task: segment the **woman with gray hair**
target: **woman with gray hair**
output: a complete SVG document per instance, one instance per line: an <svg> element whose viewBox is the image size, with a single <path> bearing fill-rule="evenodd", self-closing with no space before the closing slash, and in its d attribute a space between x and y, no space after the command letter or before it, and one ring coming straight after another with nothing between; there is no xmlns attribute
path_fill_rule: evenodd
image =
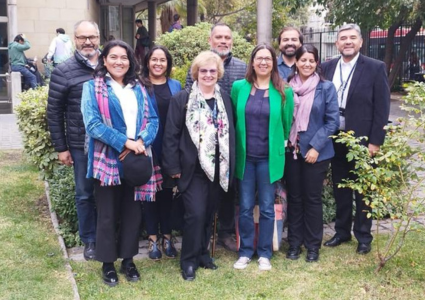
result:
<svg viewBox="0 0 425 300"><path fill-rule="evenodd" d="M223 62L218 55L210 51L200 53L194 60L191 68L191 72L194 82L189 91L184 90L173 96L170 101L163 141L163 152L162 156L165 172L174 178L178 178L178 188L182 195L185 209L182 246L180 262L183 278L190 281L195 279L195 271L199 267L213 270L217 269L210 256L208 247L211 234L212 221L218 202L224 191L228 191L232 178L234 166L234 148L235 138L232 108L230 99L226 93L221 93L217 80L223 76L224 71Z"/></svg>

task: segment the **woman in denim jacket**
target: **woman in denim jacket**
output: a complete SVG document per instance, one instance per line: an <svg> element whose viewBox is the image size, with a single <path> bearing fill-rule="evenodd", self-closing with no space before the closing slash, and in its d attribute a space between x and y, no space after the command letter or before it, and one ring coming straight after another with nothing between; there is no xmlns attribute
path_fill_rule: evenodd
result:
<svg viewBox="0 0 425 300"><path fill-rule="evenodd" d="M121 161L131 150L137 155L147 155L151 156L150 147L156 136L158 128L158 119L154 108L144 88L138 81L137 76L139 69L133 50L128 44L119 40L113 40L107 44L99 58L99 63L95 70L95 79L84 84L81 107L86 130L90 138L88 145L88 167L87 178L95 178L95 197L97 208L97 248L96 259L103 263L102 270L104 284L114 286L118 283L118 279L114 264L118 257L123 258L120 272L124 274L128 281L138 281L140 277L132 258L138 253L139 230L142 216L140 202L135 200L152 200L160 184L161 179L154 171L150 180L146 185L136 187L129 185L123 177L123 170Z"/></svg>

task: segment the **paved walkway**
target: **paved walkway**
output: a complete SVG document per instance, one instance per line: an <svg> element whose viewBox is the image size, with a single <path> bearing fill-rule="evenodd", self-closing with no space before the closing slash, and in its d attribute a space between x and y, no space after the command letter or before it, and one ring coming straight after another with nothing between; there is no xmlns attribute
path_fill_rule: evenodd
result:
<svg viewBox="0 0 425 300"><path fill-rule="evenodd" d="M377 221L373 220L372 226L372 230L374 234L376 234L379 227L379 235L380 234L387 234L394 230L391 220L386 219L379 222L379 226L378 228ZM68 249L68 255L71 260L76 261L85 261L83 255L83 247L76 247ZM148 258L148 240L140 240L139 243L139 254L134 257L136 260ZM323 241L325 241L335 234L334 226L336 225L334 223L324 224L324 236ZM425 227L425 216L422 216L415 219L415 221ZM181 251L181 237L177 237L175 245L177 250ZM287 229L286 227L282 237L282 244L286 242L287 238ZM223 246L217 245L217 249L222 249ZM354 236L353 232L351 236Z"/></svg>
<svg viewBox="0 0 425 300"><path fill-rule="evenodd" d="M20 132L19 132L17 124L17 119L15 114L0 114L0 150L23 149L23 146Z"/></svg>

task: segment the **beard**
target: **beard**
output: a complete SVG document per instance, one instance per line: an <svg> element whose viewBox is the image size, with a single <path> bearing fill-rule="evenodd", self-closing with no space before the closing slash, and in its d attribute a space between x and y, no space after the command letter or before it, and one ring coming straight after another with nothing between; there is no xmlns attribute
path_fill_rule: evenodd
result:
<svg viewBox="0 0 425 300"><path fill-rule="evenodd" d="M225 49L227 50L220 51L217 49L211 49L211 51L219 55L221 58L226 57L228 56L231 51L230 49Z"/></svg>
<svg viewBox="0 0 425 300"><path fill-rule="evenodd" d="M282 50L281 48L281 52L284 56L289 57L294 57L296 53L296 49L295 45L288 45L290 46L285 46ZM291 47L291 50L290 48L288 52L288 48L290 47Z"/></svg>

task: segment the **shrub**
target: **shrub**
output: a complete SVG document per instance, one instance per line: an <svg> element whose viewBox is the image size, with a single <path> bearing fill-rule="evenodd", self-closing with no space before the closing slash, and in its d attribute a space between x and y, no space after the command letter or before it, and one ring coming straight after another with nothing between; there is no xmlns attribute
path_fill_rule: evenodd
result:
<svg viewBox="0 0 425 300"><path fill-rule="evenodd" d="M162 45L168 48L173 58L174 66L181 67L189 63L190 64L195 57L202 51L209 50L210 48L208 41L212 24L206 23L198 23L194 26L188 26L180 30L175 30L170 33L166 33L162 35L157 39L156 44ZM233 56L238 58L247 62L249 59L253 46L249 43L236 32L234 30L233 35L233 47L232 52Z"/></svg>
<svg viewBox="0 0 425 300"><path fill-rule="evenodd" d="M46 112L47 107L48 87L42 87L35 89L31 89L20 94L21 104L16 108L19 130L21 131L24 148L30 160L40 171L41 177L49 183L50 189L50 198L52 205L52 209L57 213L60 224L60 229L68 248L80 242L77 233L78 229L78 225L74 197L74 181L72 168L65 167L58 164L58 157L51 143L50 134L48 130Z"/></svg>
<svg viewBox="0 0 425 300"><path fill-rule="evenodd" d="M184 65L179 67L173 67L171 77L177 80L181 83L182 87L184 88L186 81L187 74L190 67L190 63L189 62Z"/></svg>
<svg viewBox="0 0 425 300"><path fill-rule="evenodd" d="M375 157L370 157L368 149L360 143L365 137L357 138L353 136L353 132L343 132L338 135L337 142L346 144L350 148L347 158L355 161L355 168L352 172L356 175L356 179L346 181L341 187L349 187L364 195L365 202L372 210L367 216L377 218L377 231L376 240L378 259L377 271L381 270L389 260L395 256L402 249L408 232L416 230L424 231L424 226L417 222L416 218L425 213L425 199L423 193L425 189L425 178L422 174L425 170L425 157L424 153L425 145L425 83L414 83L407 88L409 93L404 99L406 103L402 105L402 109L408 112L408 116L397 120L398 124L386 127L387 135L384 143ZM393 229L385 243L379 241L383 238L379 235L379 221L387 216L391 218Z"/></svg>
<svg viewBox="0 0 425 300"><path fill-rule="evenodd" d="M44 180L52 176L54 166L57 165L57 155L52 145L47 125L46 113L48 92L48 87L41 87L36 89L31 89L18 95L21 100L21 104L16 109L18 127L22 134L22 139L24 146L24 151L28 154L31 161L41 171L41 175Z"/></svg>

